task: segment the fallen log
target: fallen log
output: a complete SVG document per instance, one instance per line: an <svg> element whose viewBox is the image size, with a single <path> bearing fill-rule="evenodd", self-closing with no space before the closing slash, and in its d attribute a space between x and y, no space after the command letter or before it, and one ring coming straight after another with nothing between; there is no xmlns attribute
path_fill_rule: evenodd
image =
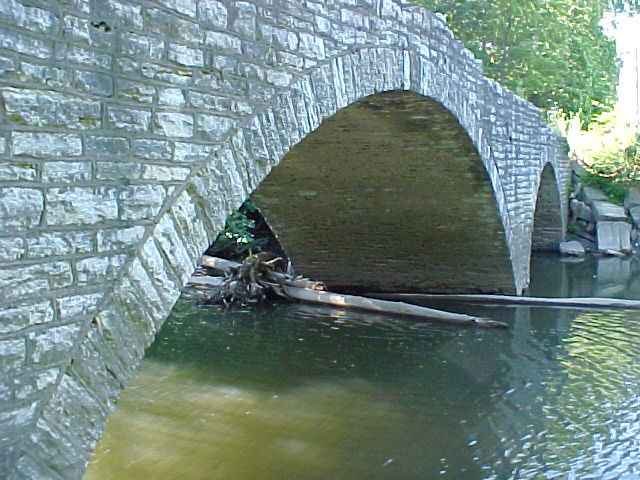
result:
<svg viewBox="0 0 640 480"><path fill-rule="evenodd" d="M320 291L293 287L285 285L281 288L287 296L299 300L347 308L353 308L380 313L394 314L424 318L450 323L487 328L501 327L506 328L507 324L468 315L448 312L395 301L382 300L351 295L340 294L324 291Z"/></svg>
<svg viewBox="0 0 640 480"><path fill-rule="evenodd" d="M447 301L478 304L495 304L502 305L507 304L527 306L538 306L580 308L638 309L640 309L640 301L633 300L593 297L559 298L534 297L501 295L463 294L450 295L438 294L385 293L366 293L368 297L388 300L421 302L426 301Z"/></svg>
<svg viewBox="0 0 640 480"><path fill-rule="evenodd" d="M278 272L260 269L271 283L261 282L262 287L266 286L276 293L286 298L346 308L353 308L380 313L392 314L424 318L449 323L487 328L501 327L506 329L506 324L469 315L448 312L395 301L391 301L340 294L324 291L324 285L320 282L316 282ZM200 260L201 265L211 268L229 275L250 264L246 262L242 264L214 257L205 256ZM227 277L216 280L202 280L208 277L192 277L190 283L224 288L225 282L230 281ZM255 269L264 265L253 260ZM218 302L218 297L214 296L215 301Z"/></svg>

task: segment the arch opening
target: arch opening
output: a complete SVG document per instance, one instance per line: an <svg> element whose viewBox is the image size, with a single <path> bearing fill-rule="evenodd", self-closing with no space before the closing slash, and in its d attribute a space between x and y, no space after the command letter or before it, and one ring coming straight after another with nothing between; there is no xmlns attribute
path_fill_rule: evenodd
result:
<svg viewBox="0 0 640 480"><path fill-rule="evenodd" d="M336 291L473 292L515 292L513 274L503 228L490 180L479 155L469 136L452 113L434 99L406 91L389 91L360 99L326 120L290 151L261 184L252 196L290 258L297 273L325 282Z"/></svg>
<svg viewBox="0 0 640 480"><path fill-rule="evenodd" d="M552 166L549 162L545 166L541 174L537 196L532 235L532 251L557 251L559 242L564 241L565 226L562 214L561 201L555 173Z"/></svg>

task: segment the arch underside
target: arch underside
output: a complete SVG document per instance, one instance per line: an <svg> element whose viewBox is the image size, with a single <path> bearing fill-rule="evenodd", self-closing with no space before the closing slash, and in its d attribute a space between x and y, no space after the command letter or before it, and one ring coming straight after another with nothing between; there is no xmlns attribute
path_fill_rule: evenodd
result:
<svg viewBox="0 0 640 480"><path fill-rule="evenodd" d="M541 174L536 203L532 236L532 250L536 251L557 251L559 242L564 241L565 228L561 205L561 201L555 174L551 164L546 164Z"/></svg>
<svg viewBox="0 0 640 480"><path fill-rule="evenodd" d="M514 280L503 228L490 180L474 145L456 118L438 102L418 94L404 91L392 91L367 97L336 113L289 152L252 195L290 258L297 273L325 282L334 290L449 292L497 292L514 293Z"/></svg>

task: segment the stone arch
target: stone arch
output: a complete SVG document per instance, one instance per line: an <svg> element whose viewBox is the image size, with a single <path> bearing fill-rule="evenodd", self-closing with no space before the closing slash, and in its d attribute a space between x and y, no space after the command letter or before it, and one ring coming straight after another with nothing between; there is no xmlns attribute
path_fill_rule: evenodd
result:
<svg viewBox="0 0 640 480"><path fill-rule="evenodd" d="M464 292L514 292L514 278L504 230L489 177L477 151L467 133L452 113L433 99L408 91L394 90L367 96L336 112L292 149L265 179L252 195L300 274L323 281L333 290Z"/></svg>
<svg viewBox="0 0 640 480"><path fill-rule="evenodd" d="M564 240L564 235L566 226L563 213L564 209L560 195L560 189L553 165L547 162L541 172L537 190L531 239L531 250L540 250L557 251L558 244Z"/></svg>

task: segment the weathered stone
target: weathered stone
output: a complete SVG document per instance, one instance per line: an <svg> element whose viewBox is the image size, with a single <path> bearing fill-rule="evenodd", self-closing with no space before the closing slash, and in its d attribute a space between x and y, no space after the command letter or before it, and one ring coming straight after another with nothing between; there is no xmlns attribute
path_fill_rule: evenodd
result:
<svg viewBox="0 0 640 480"><path fill-rule="evenodd" d="M135 57L146 57L156 59L160 59L164 53L164 41L153 37L146 36L131 32L121 38L121 44L120 44L122 53Z"/></svg>
<svg viewBox="0 0 640 480"><path fill-rule="evenodd" d="M179 44L172 43L169 47L169 59L175 62L186 66L195 67L204 67L204 56L202 51Z"/></svg>
<svg viewBox="0 0 640 480"><path fill-rule="evenodd" d="M151 113L146 110L113 106L107 106L107 122L112 127L128 133L135 132L144 132L148 131L150 127Z"/></svg>
<svg viewBox="0 0 640 480"><path fill-rule="evenodd" d="M627 190L625 194L624 201L624 206L628 211L632 208L640 205L640 188L634 186L630 186Z"/></svg>
<svg viewBox="0 0 640 480"><path fill-rule="evenodd" d="M581 219L590 222L594 221L593 214L591 208L587 204L576 199L572 199L570 202L571 213L574 219Z"/></svg>
<svg viewBox="0 0 640 480"><path fill-rule="evenodd" d="M39 224L44 208L44 196L42 191L34 189L22 188L0 188L0 229L17 228L28 228Z"/></svg>
<svg viewBox="0 0 640 480"><path fill-rule="evenodd" d="M584 186L581 192L581 198L586 204L591 205L593 201L608 201L608 196L597 187L593 186Z"/></svg>
<svg viewBox="0 0 640 480"><path fill-rule="evenodd" d="M129 151L129 143L126 138L118 137L108 137L90 136L85 138L85 144L86 154L92 157L99 158L107 158L111 159L115 157L126 156Z"/></svg>
<svg viewBox="0 0 640 480"><path fill-rule="evenodd" d="M28 340L31 345L31 360L34 364L51 365L67 359L75 343L76 338L81 328L81 324L74 324L51 328L40 332L29 333Z"/></svg>
<svg viewBox="0 0 640 480"><path fill-rule="evenodd" d="M63 232L49 232L33 236L28 238L28 252L30 258L34 258L58 256L91 252L94 248L94 241L92 232L80 231L65 231Z"/></svg>
<svg viewBox="0 0 640 480"><path fill-rule="evenodd" d="M626 221L627 217L624 208L606 201L597 200L593 200L591 204L591 209L593 213L594 220L597 222L606 221Z"/></svg>
<svg viewBox="0 0 640 480"><path fill-rule="evenodd" d="M73 281L71 266L68 262L61 261L47 263L0 269L0 299L7 301L18 299L23 296L37 294L41 295L52 289L63 288L72 285Z"/></svg>
<svg viewBox="0 0 640 480"><path fill-rule="evenodd" d="M218 52L222 52L230 54L241 54L241 41L235 37L224 33L211 31L207 31L205 43L208 47L214 48Z"/></svg>
<svg viewBox="0 0 640 480"><path fill-rule="evenodd" d="M214 0L210 0L205 2L200 2L198 10L198 17L200 21L206 25L223 29L227 28L228 13L227 9L221 2Z"/></svg>
<svg viewBox="0 0 640 480"><path fill-rule="evenodd" d="M26 350L25 341L22 339L16 339L12 340L0 340L0 368L4 372L17 369L25 364L26 358Z"/></svg>
<svg viewBox="0 0 640 480"><path fill-rule="evenodd" d="M118 96L123 99L128 101L151 104L154 100L156 89L153 87L141 82L134 82L123 80L118 80Z"/></svg>
<svg viewBox="0 0 640 480"><path fill-rule="evenodd" d="M47 193L47 204L46 221L48 225L95 224L118 219L118 208L115 189L109 188L73 187L67 188L52 188Z"/></svg>
<svg viewBox="0 0 640 480"><path fill-rule="evenodd" d="M45 41L28 36L15 32L2 29L4 30L0 30L0 47L36 57L41 59L45 59L51 57L53 53L53 45L51 41Z"/></svg>
<svg viewBox="0 0 640 480"><path fill-rule="evenodd" d="M630 235L631 233L631 225L625 222L601 221L597 223L597 239L598 251L603 252L609 250L626 253L631 251Z"/></svg>
<svg viewBox="0 0 640 480"><path fill-rule="evenodd" d="M26 155L34 157L65 157L78 156L82 154L82 145L80 136L76 135L66 134L32 133L17 133L12 133L13 151L14 155Z"/></svg>
<svg viewBox="0 0 640 480"><path fill-rule="evenodd" d="M135 226L129 228L99 231L97 237L98 251L101 252L130 248L136 244L143 236L145 232L145 228L142 226Z"/></svg>
<svg viewBox="0 0 640 480"><path fill-rule="evenodd" d="M49 183L74 183L80 181L85 181L90 179L92 175L92 167L90 162L48 162L43 166L42 180Z"/></svg>
<svg viewBox="0 0 640 480"><path fill-rule="evenodd" d="M79 285L94 285L106 281L115 279L126 259L126 255L118 255L110 257L88 257L75 263L77 281Z"/></svg>
<svg viewBox="0 0 640 480"><path fill-rule="evenodd" d="M116 180L133 181L141 177L142 166L138 163L128 162L96 162L95 177L99 180Z"/></svg>
<svg viewBox="0 0 640 480"><path fill-rule="evenodd" d="M14 0L4 0L0 5L0 14L6 21L32 31L44 33L53 33L58 25L58 20L51 12L37 7L26 6Z"/></svg>
<svg viewBox="0 0 640 480"><path fill-rule="evenodd" d="M95 52L91 49L69 44L61 43L59 48L56 52L56 59L61 62L66 62L72 64L80 65L90 67L107 71L111 70L112 56L108 54Z"/></svg>
<svg viewBox="0 0 640 480"><path fill-rule="evenodd" d="M566 255L580 256L584 256L586 252L583 245L578 241L568 241L566 242L561 242L559 245L559 250L561 254Z"/></svg>
<svg viewBox="0 0 640 480"><path fill-rule="evenodd" d="M134 156L151 160L172 160L172 142L164 140L138 139L140 140L134 140L133 149Z"/></svg>
<svg viewBox="0 0 640 480"><path fill-rule="evenodd" d="M74 85L77 90L103 96L113 96L113 81L112 77L106 74L79 70L76 72Z"/></svg>
<svg viewBox="0 0 640 480"><path fill-rule="evenodd" d="M103 297L102 293L91 293L93 294L78 295L60 298L55 301L59 312L59 317L61 321L77 320L79 317L84 318L92 316L99 302Z"/></svg>
<svg viewBox="0 0 640 480"><path fill-rule="evenodd" d="M143 185L128 187L122 190L119 196L120 204L120 218L123 220L137 220L153 218L158 212L162 206L166 193L163 187L159 185Z"/></svg>
<svg viewBox="0 0 640 480"><path fill-rule="evenodd" d="M234 122L230 119L225 117L209 115L196 115L196 128L195 132L198 137L208 141L219 142L227 135L233 126Z"/></svg>
<svg viewBox="0 0 640 480"><path fill-rule="evenodd" d="M54 310L50 302L38 302L5 309L3 312L3 318L0 324L0 334L13 333L32 325L43 325L54 321Z"/></svg>
<svg viewBox="0 0 640 480"><path fill-rule="evenodd" d="M38 394L42 392L53 384L59 374L59 368L51 368L43 371L37 371L33 373L25 375L17 379L18 381L15 390L16 399L25 400L37 398Z"/></svg>
<svg viewBox="0 0 640 480"><path fill-rule="evenodd" d="M0 163L0 181L33 181L36 179L37 171L36 166L31 164L16 164L18 165L4 163ZM0 139L0 144L3 142Z"/></svg>
<svg viewBox="0 0 640 480"><path fill-rule="evenodd" d="M11 261L20 259L26 257L26 252L25 243L22 238L0 238L0 258L6 261Z"/></svg>
<svg viewBox="0 0 640 480"><path fill-rule="evenodd" d="M159 103L164 105L179 106L185 106L185 98L182 89L174 88L167 88L159 91L158 100Z"/></svg>
<svg viewBox="0 0 640 480"><path fill-rule="evenodd" d="M148 180L154 180L164 182L182 181L186 179L190 172L189 168L175 167L169 167L157 165L144 165L142 171L142 178Z"/></svg>
<svg viewBox="0 0 640 480"><path fill-rule="evenodd" d="M629 213L632 219L634 226L639 227L640 225L640 205L636 206L629 209Z"/></svg>
<svg viewBox="0 0 640 480"><path fill-rule="evenodd" d="M163 134L169 137L193 137L193 118L191 115L167 112L161 112L156 115L156 122L157 126Z"/></svg>
<svg viewBox="0 0 640 480"><path fill-rule="evenodd" d="M65 88L71 83L71 74L64 68L54 67L46 65L40 65L24 61L20 63L19 76L26 81L30 81L51 87Z"/></svg>
<svg viewBox="0 0 640 480"><path fill-rule="evenodd" d="M175 146L174 159L181 162L194 162L203 160L209 157L213 151L213 147L210 145L203 145L192 143L186 143L176 142Z"/></svg>

